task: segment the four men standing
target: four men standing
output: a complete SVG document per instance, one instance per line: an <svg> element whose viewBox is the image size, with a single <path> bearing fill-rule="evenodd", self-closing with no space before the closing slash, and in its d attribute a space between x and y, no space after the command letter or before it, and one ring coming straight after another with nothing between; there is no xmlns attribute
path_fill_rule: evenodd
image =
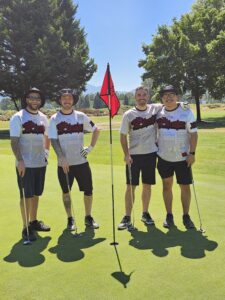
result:
<svg viewBox="0 0 225 300"><path fill-rule="evenodd" d="M21 197L21 210L24 226L22 233L23 239L36 240L34 230L50 231L50 227L37 220L37 211L39 197L43 192L49 145L48 134L58 159L58 177L62 192L63 201L67 216L67 230L75 230L74 218L71 205L70 192L75 177L78 184L80 191L84 192L85 218L85 225L95 229L99 227L91 215L93 197L92 193L92 174L86 157L95 145L99 136L99 130L86 114L72 109L78 100L75 89L61 89L58 101L62 109L50 118L49 133L47 117L38 110L46 103L44 97L38 89L33 88L29 90L24 99L22 110L14 115L10 121L10 133L12 149L17 161L17 174ZM155 185L155 172L157 156L158 160L157 167L163 183L163 196L167 213L163 226L169 228L174 225L172 210L172 188L174 171L181 190L181 199L183 207L183 222L186 228L195 228L189 216L189 209L191 196L190 185L192 181L191 166L195 160L195 152L197 144L197 131L195 119L191 110L179 104L176 89L172 86L166 86L161 90L162 104L148 104L149 96L148 90L143 87L137 88L135 92L136 106L124 113L120 131L120 139L126 165L125 215L117 229L127 229L131 224L131 214L133 206L135 188L139 185L140 173L142 177L142 215L141 219L147 226L155 223L148 212L151 194L151 185ZM92 132L91 141L89 147L84 147L84 131ZM23 190L25 194L26 210L22 200ZM129 134L129 143L127 138Z"/></svg>

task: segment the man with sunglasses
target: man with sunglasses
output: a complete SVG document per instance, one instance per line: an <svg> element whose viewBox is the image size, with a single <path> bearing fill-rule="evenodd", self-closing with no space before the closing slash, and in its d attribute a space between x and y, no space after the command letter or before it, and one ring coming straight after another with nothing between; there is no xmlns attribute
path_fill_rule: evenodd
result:
<svg viewBox="0 0 225 300"><path fill-rule="evenodd" d="M173 197L172 190L174 173L176 174L177 184L179 184L181 192L181 199L183 210L183 223L186 228L190 229L195 227L189 215L189 212L191 197L190 185L192 181L191 167L195 161L195 153L197 145L197 127L195 118L191 110L180 103L178 103L178 94L175 88L171 85L163 87L160 94L164 107L157 113L158 137L158 162L157 167L163 183L163 196L167 214L163 226L169 228L174 225L174 221L172 211L172 203Z"/></svg>
<svg viewBox="0 0 225 300"><path fill-rule="evenodd" d="M10 131L11 147L16 159L16 167L17 179L20 192L20 205L23 223L22 236L24 240L34 241L36 238L35 231L49 231L50 227L46 225L41 221L37 221L37 213L39 200L39 196L41 196L44 188L45 176L47 161L47 157L50 143L47 136L48 122L47 117L41 112L39 110L45 103L45 98L39 89L31 88L25 95L21 102L22 109L11 117L10 122ZM25 195L25 201L23 198ZM24 208L24 202L26 206Z"/></svg>
<svg viewBox="0 0 225 300"><path fill-rule="evenodd" d="M91 121L87 115L81 112L74 110L73 106L77 103L79 99L76 90L64 88L60 91L57 101L61 107L59 112L58 112L51 117L49 132L49 137L58 159L58 177L62 192L62 196L63 202L67 216L67 229L71 231L76 229L73 213L71 209L72 205L69 191L72 187L74 179L77 181L79 188L84 194L85 216L85 225L94 229L100 228L98 224L93 218L91 214L93 198L92 191L93 190L92 183L92 176L88 161L87 160L87 156L96 144L99 134L99 130L95 124ZM84 147L84 132L92 132L91 142L88 147Z"/></svg>

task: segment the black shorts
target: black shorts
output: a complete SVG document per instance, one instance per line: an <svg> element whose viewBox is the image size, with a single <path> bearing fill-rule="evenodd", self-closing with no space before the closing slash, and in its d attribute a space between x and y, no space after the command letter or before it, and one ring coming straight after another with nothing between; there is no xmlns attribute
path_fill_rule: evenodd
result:
<svg viewBox="0 0 225 300"><path fill-rule="evenodd" d="M73 183L75 177L79 187L79 190L84 192L86 196L87 195L92 195L93 186L92 185L92 177L91 170L89 166L88 161L87 163L76 165L69 166L69 171L68 176L70 188L71 190ZM63 192L64 193L68 193L68 188L65 174L62 167L58 167L58 177L61 188Z"/></svg>
<svg viewBox="0 0 225 300"><path fill-rule="evenodd" d="M151 154L131 155L133 162L131 165L131 179L130 179L128 167L126 164L126 183L130 185L130 181L131 180L132 185L139 185L139 181L140 173L141 171L142 179L142 183L151 185L155 184L155 178L156 158L156 153L149 153Z"/></svg>
<svg viewBox="0 0 225 300"><path fill-rule="evenodd" d="M44 188L45 179L46 167L42 167L38 168L26 168L24 177L21 180L21 177L19 176L17 168L16 169L17 176L17 180L20 192L21 199L23 195L22 190L22 184L24 188L25 199L26 198L31 198L35 196L41 196L43 192Z"/></svg>
<svg viewBox="0 0 225 300"><path fill-rule="evenodd" d="M187 161L171 162L166 161L159 157L158 156L158 161L157 168L160 175L162 179L165 179L170 177L174 175L174 171L175 172L177 181L178 184L182 184L187 185L192 183L192 181L191 168L187 166Z"/></svg>

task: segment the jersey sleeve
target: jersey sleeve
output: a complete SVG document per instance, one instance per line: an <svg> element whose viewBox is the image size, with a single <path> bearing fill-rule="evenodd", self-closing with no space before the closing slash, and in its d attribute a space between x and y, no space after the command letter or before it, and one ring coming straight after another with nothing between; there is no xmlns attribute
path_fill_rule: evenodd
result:
<svg viewBox="0 0 225 300"><path fill-rule="evenodd" d="M58 139L58 135L56 125L55 118L51 118L50 121L48 129L48 138L51 139Z"/></svg>
<svg viewBox="0 0 225 300"><path fill-rule="evenodd" d="M195 117L192 111L190 109L189 111L187 121L187 129L189 133L192 133L197 132L197 125Z"/></svg>
<svg viewBox="0 0 225 300"><path fill-rule="evenodd" d="M10 137L19 137L21 136L22 126L20 117L17 115L15 115L11 117L10 122Z"/></svg>
<svg viewBox="0 0 225 300"><path fill-rule="evenodd" d="M43 133L47 136L48 136L49 128L49 121L47 117L44 118L44 119L45 133Z"/></svg>
<svg viewBox="0 0 225 300"><path fill-rule="evenodd" d="M88 116L84 114L83 117L84 115L84 130L86 131L93 132L96 128L97 130L97 127L91 120Z"/></svg>
<svg viewBox="0 0 225 300"><path fill-rule="evenodd" d="M122 120L121 126L120 129L120 133L126 135L129 133L129 122L127 114L124 114Z"/></svg>

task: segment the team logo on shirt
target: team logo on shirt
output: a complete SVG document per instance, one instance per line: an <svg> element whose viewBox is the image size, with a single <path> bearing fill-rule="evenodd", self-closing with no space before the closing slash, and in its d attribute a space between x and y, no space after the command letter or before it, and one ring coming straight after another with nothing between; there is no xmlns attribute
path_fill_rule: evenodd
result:
<svg viewBox="0 0 225 300"><path fill-rule="evenodd" d="M66 134L79 133L83 132L83 124L78 124L80 123L75 124L71 124L64 121L62 122L61 122L55 127L57 127L58 135Z"/></svg>
<svg viewBox="0 0 225 300"><path fill-rule="evenodd" d="M196 122L192 122L191 124L190 122L191 128L192 129L197 128L197 123Z"/></svg>
<svg viewBox="0 0 225 300"><path fill-rule="evenodd" d="M133 125L133 130L136 130L141 129L147 127L151 125L154 125L156 121L156 115L153 115L152 117L145 119L147 118L144 118L138 117L134 119L131 123L132 127Z"/></svg>
<svg viewBox="0 0 225 300"><path fill-rule="evenodd" d="M25 122L22 126L23 128L22 132L24 133L22 134L44 134L45 130L45 129L44 125L39 125L30 120L30 121Z"/></svg>
<svg viewBox="0 0 225 300"><path fill-rule="evenodd" d="M175 120L177 121L171 121L169 120L165 117L157 119L157 123L160 130L162 128L169 129L173 129L177 130L186 129L186 123L183 121Z"/></svg>

